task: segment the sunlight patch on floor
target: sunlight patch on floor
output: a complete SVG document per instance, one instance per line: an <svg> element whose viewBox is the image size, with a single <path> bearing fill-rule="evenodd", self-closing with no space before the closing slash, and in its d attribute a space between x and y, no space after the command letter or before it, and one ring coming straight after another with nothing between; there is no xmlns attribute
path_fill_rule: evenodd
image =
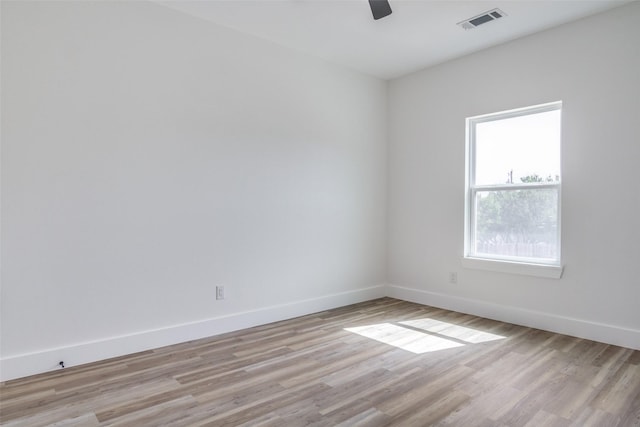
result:
<svg viewBox="0 0 640 427"><path fill-rule="evenodd" d="M386 323L349 328L344 329L348 331L387 344L418 354L463 346L463 344L450 340L397 325Z"/></svg>
<svg viewBox="0 0 640 427"><path fill-rule="evenodd" d="M424 319L411 320L399 322L400 324L409 326L452 338L475 344L485 342L503 339L506 338L503 336L489 333L474 329L432 319L426 318Z"/></svg>
<svg viewBox="0 0 640 427"><path fill-rule="evenodd" d="M504 336L494 334L433 319L426 318L399 322L397 324L385 323L347 328L345 330L413 353L418 354L458 347L468 344L474 344L504 339Z"/></svg>

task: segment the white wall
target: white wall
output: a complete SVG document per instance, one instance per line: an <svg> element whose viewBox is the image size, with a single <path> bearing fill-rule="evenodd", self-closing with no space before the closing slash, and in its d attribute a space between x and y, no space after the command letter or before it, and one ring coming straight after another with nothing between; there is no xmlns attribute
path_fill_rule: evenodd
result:
<svg viewBox="0 0 640 427"><path fill-rule="evenodd" d="M72 365L382 296L386 261L386 83L147 2L2 2L2 379L54 369L60 359ZM215 284L226 285L226 300L215 302Z"/></svg>
<svg viewBox="0 0 640 427"><path fill-rule="evenodd" d="M640 153L636 128L640 115L639 3L627 6L391 81L387 101L385 83L146 2L2 2L2 174L1 379L7 379L53 369L60 359L72 365L276 320L387 294L406 299L640 348L639 230L635 221L640 205L636 168ZM563 252L566 269L561 281L463 269L464 117L557 100L563 100ZM225 284L227 299L215 302L215 284ZM449 271L458 271L458 285L447 284ZM386 145L385 119L389 119L389 154ZM390 169L387 204L387 159Z"/></svg>
<svg viewBox="0 0 640 427"><path fill-rule="evenodd" d="M389 224L389 294L403 298L632 347L640 348L640 228L637 221L640 210L640 187L638 183L640 100L640 25L640 3L636 3L487 50L392 81L389 87L390 177ZM465 117L559 100L563 100L563 163L562 227L564 278L556 280L464 269L460 262L463 251ZM458 271L458 285L448 284L449 271Z"/></svg>

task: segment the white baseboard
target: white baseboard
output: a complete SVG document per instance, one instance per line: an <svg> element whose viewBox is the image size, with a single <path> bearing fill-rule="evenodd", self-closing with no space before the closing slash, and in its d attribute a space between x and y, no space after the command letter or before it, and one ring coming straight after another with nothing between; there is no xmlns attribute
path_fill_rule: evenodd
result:
<svg viewBox="0 0 640 427"><path fill-rule="evenodd" d="M411 288L392 285L386 285L387 296L421 304L455 311L520 325L610 344L640 350L640 330L631 329L584 320L566 317L548 313L464 298Z"/></svg>
<svg viewBox="0 0 640 427"><path fill-rule="evenodd" d="M202 338L301 316L347 305L383 297L385 296L385 287L381 285L341 293L248 311L169 327L54 348L26 354L20 354L0 359L0 382L58 369L57 361L65 361L66 367L84 364Z"/></svg>
<svg viewBox="0 0 640 427"><path fill-rule="evenodd" d="M49 349L36 352L11 356L0 359L0 382L59 369L57 362L64 359L66 366L75 366L220 334L314 313L325 310L387 296L430 306L447 309L520 325L640 350L640 331L627 328L560 316L548 313L519 308L393 285L380 285L336 294L212 318L190 323Z"/></svg>

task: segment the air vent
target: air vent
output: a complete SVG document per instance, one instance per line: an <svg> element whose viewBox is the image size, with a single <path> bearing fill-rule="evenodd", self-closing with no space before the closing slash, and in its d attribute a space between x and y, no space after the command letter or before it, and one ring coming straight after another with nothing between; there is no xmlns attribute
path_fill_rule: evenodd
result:
<svg viewBox="0 0 640 427"><path fill-rule="evenodd" d="M498 8L491 10L484 13L458 23L456 24L466 30L475 28L481 25L501 18L507 15Z"/></svg>

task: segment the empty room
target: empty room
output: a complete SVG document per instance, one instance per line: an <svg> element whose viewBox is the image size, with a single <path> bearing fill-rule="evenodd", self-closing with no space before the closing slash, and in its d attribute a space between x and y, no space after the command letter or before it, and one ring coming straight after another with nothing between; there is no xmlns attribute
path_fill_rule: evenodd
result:
<svg viewBox="0 0 640 427"><path fill-rule="evenodd" d="M640 426L640 135L640 1L427 0L190 0L56 1L1 0L1 149L0 426L576 426Z"/></svg>

